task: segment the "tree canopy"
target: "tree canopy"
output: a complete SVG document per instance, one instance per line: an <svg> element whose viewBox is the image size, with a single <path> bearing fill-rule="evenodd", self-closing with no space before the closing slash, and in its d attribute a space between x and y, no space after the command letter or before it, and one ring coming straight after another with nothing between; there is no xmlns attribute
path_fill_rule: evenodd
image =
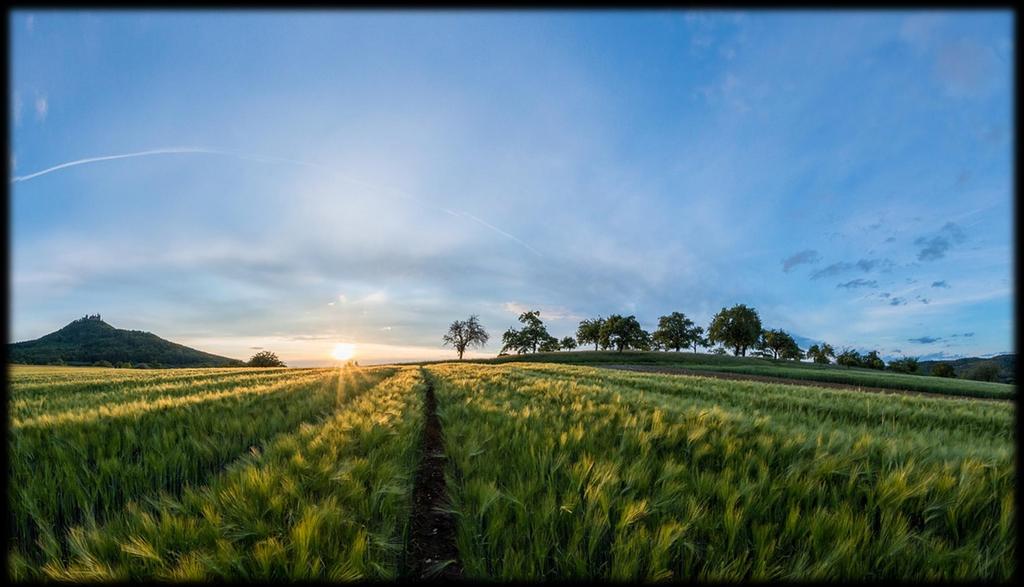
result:
<svg viewBox="0 0 1024 587"><path fill-rule="evenodd" d="M757 345L758 349L767 353L773 358L778 359L793 359L798 360L803 358L803 353L791 335L784 331L779 329L772 329L763 331Z"/></svg>
<svg viewBox="0 0 1024 587"><path fill-rule="evenodd" d="M580 322L576 335L576 339L580 345L594 343L594 350L598 350L600 344L601 336L600 338L601 329L604 323L604 319L599 316L597 319L586 319Z"/></svg>
<svg viewBox="0 0 1024 587"><path fill-rule="evenodd" d="M651 335L644 330L633 315L626 317L615 314L605 320L600 331L600 345L605 348L614 348L619 352L629 349L648 350L651 344Z"/></svg>
<svg viewBox="0 0 1024 587"><path fill-rule="evenodd" d="M719 343L732 348L735 356L745 356L748 348L757 344L761 334L762 326L757 311L742 304L738 304L728 309L724 308L713 317L712 322L708 330L708 338L711 343Z"/></svg>
<svg viewBox="0 0 1024 587"><path fill-rule="evenodd" d="M523 312L517 320L524 325L522 329L518 330L510 328L503 335L503 347L500 352L506 352L513 349L519 354L547 349L557 350L558 340L549 334L543 322L540 318L540 310Z"/></svg>
<svg viewBox="0 0 1024 587"><path fill-rule="evenodd" d="M810 346L805 355L816 363L825 364L830 364L830 357L835 358L834 348L825 342L820 345L816 344Z"/></svg>
<svg viewBox="0 0 1024 587"><path fill-rule="evenodd" d="M286 367L286 364L279 359L276 354L268 350L263 350L253 355L247 363L249 367Z"/></svg>
<svg viewBox="0 0 1024 587"><path fill-rule="evenodd" d="M696 326L693 321L680 312L673 312L670 314L659 318L658 327L652 335L652 342L665 349L678 351L698 342L703 332L702 328Z"/></svg>

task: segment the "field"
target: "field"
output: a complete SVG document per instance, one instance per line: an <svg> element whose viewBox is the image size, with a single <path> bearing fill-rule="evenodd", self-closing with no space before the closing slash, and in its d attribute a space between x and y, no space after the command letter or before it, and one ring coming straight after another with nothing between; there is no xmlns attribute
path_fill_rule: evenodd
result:
<svg viewBox="0 0 1024 587"><path fill-rule="evenodd" d="M446 503L435 509L451 516L457 557L430 562L430 573L454 571L470 579L598 578L636 580L683 579L1008 579L1015 573L1015 402L897 395L620 371L546 363L468 363L338 369L203 369L148 371L14 366L9 389L9 571L13 579L120 580L395 579L424 562L410 560L410 522L425 419L425 395L433 393L444 438Z"/></svg>
<svg viewBox="0 0 1024 587"><path fill-rule="evenodd" d="M839 366L749 357L737 357L685 352L652 352L626 351L621 353L608 351L579 351L575 352L536 353L479 360L474 362L500 364L521 361L589 365L627 364L632 365L655 365L713 372L734 373L877 388L999 399L1015 398L1015 386L1007 384L899 373L861 368L850 368Z"/></svg>

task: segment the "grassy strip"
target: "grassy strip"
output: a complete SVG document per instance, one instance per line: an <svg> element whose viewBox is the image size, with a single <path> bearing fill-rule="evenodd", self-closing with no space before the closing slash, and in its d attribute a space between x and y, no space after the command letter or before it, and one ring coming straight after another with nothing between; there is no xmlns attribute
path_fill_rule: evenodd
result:
<svg viewBox="0 0 1024 587"><path fill-rule="evenodd" d="M554 578L754 580L1007 579L1014 573L1015 557L1013 450L1008 435L961 438L958 457L925 442L927 436L906 426L891 428L880 415L876 427L864 421L848 426L842 417L824 419L779 405L758 407L750 395L733 398L722 407L687 393L695 380L674 378L679 394L654 393L610 380L579 381L571 368L560 376L549 367L543 377L531 376L527 367L432 366L449 455L455 465L449 487L460 519L458 542L467 577L505 580ZM706 380L702 384L727 399L736 393L733 382ZM834 396L819 395L820 402L838 401Z"/></svg>
<svg viewBox="0 0 1024 587"><path fill-rule="evenodd" d="M339 371L297 372L294 379L246 388L228 388L217 394L158 401L167 403L159 409L148 407L125 408L118 414L116 404L106 417L77 422L15 427L9 431L10 478L10 521L12 532L12 549L23 552L31 559L37 559L42 552L60 552L64 544L59 538L68 526L79 523L96 524L121 511L128 502L161 491L177 493L187 484L200 483L252 447L259 447L274 435L328 414L355 391L363 389L392 373L394 369L375 369L339 377Z"/></svg>
<svg viewBox="0 0 1024 587"><path fill-rule="evenodd" d="M421 380L417 370L409 367L338 408L324 423L302 425L297 432L276 438L264 451L244 456L206 486L186 489L178 499L169 496L130 505L123 515L102 526L73 528L69 533L70 558L51 557L40 570L47 578L72 581L95 580L210 580L307 579L348 580L397 577L411 504L411 475L418 457L418 441L422 425ZM31 577L35 569L14 560L14 576Z"/></svg>
<svg viewBox="0 0 1024 587"><path fill-rule="evenodd" d="M800 362L748 357L736 357L684 352L650 352L628 351L622 353L606 351L578 351L571 352L537 353L479 360L473 362L500 364L520 362L542 362L581 365L607 363L676 366L686 368L822 381L864 386L993 398L1016 398L1015 386L1007 384L909 374Z"/></svg>
<svg viewBox="0 0 1024 587"><path fill-rule="evenodd" d="M911 435L937 450L954 449L965 442L975 451L980 438L1003 450L1013 446L1015 435L1013 424L1015 406L1006 403L971 400L952 401L941 398L868 394L851 390L798 387L757 382L727 381L694 377L681 379L675 376L623 371L609 371L587 367L534 365L524 367L516 376L528 379L571 377L577 382L598 385L610 384L683 398L690 404L772 414L773 418L799 421L814 420L822 426L862 427L866 430L885 430L889 434Z"/></svg>
<svg viewBox="0 0 1024 587"><path fill-rule="evenodd" d="M9 406L12 420L16 425L20 421L63 412L78 413L106 405L122 404L131 399L142 401L197 395L204 391L264 384L277 380L293 379L297 377L296 371L280 370L270 371L249 370L236 372L229 377L211 377L185 381L160 379L140 382L131 386L110 386L104 390L78 390L56 391L46 394L39 394L31 398L12 398Z"/></svg>
<svg viewBox="0 0 1024 587"><path fill-rule="evenodd" d="M177 369L136 371L120 369L94 369L103 372L99 374L83 373L83 368L63 369L59 375L43 379L34 379L19 370L12 370L10 398L17 400L45 399L67 394L83 394L114 391L127 391L136 387L159 384L174 384L189 385L211 381L227 380L246 373L258 373L287 372L287 369Z"/></svg>

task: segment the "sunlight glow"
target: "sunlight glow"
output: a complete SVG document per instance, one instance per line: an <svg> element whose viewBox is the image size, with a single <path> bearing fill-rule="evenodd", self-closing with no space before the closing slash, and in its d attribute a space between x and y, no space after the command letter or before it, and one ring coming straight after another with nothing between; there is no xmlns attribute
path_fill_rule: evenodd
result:
<svg viewBox="0 0 1024 587"><path fill-rule="evenodd" d="M334 346L330 356L339 361L345 361L351 359L355 353L355 345L348 343L339 343Z"/></svg>

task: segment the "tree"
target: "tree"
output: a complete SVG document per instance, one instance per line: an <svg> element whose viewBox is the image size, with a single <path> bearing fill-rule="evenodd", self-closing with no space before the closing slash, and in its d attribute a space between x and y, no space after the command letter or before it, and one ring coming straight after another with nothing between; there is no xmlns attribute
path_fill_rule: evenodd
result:
<svg viewBox="0 0 1024 587"><path fill-rule="evenodd" d="M955 372L951 364L944 362L940 362L933 366L930 374L934 376L948 378L955 378L956 376Z"/></svg>
<svg viewBox="0 0 1024 587"><path fill-rule="evenodd" d="M863 363L863 359L859 352L853 349L844 349L836 358L839 365L847 367L860 367Z"/></svg>
<svg viewBox="0 0 1024 587"><path fill-rule="evenodd" d="M605 320L600 317L592 320L586 320L581 321L577 330L576 339L581 345L593 343L595 346L594 350L597 350L600 343L600 335L601 329Z"/></svg>
<svg viewBox="0 0 1024 587"><path fill-rule="evenodd" d="M834 358L835 356L833 347L826 343L822 343L820 346L816 344L810 346L805 355L816 363L825 364L830 364L830 357Z"/></svg>
<svg viewBox="0 0 1024 587"><path fill-rule="evenodd" d="M883 370L885 367L885 362L879 355L878 350L873 350L863 357L863 366L872 369Z"/></svg>
<svg viewBox="0 0 1024 587"><path fill-rule="evenodd" d="M628 349L636 349L645 350L650 348L651 340L650 334L643 330L636 318L632 315L625 317L616 314L608 317L602 326L600 333L600 344L604 347L614 347L619 352Z"/></svg>
<svg viewBox="0 0 1024 587"><path fill-rule="evenodd" d="M509 351L513 351L519 354L524 354L531 351L531 347L530 342L523 336L521 332L510 327L502 336L503 346L499 354L508 354Z"/></svg>
<svg viewBox="0 0 1024 587"><path fill-rule="evenodd" d="M695 339L699 339L703 332L702 328L696 327L694 323L682 313L673 311L670 315L660 317L658 327L652 335L652 341L667 350L671 349L677 352L693 343Z"/></svg>
<svg viewBox="0 0 1024 587"><path fill-rule="evenodd" d="M563 350L567 350L571 351L577 347L577 343L575 339L570 336L566 336L561 339L560 345Z"/></svg>
<svg viewBox="0 0 1024 587"><path fill-rule="evenodd" d="M710 345L710 341L704 336L704 329L700 326L695 326L692 331L692 337L690 342L695 354L698 350L698 346L707 347Z"/></svg>
<svg viewBox="0 0 1024 587"><path fill-rule="evenodd" d="M918 372L918 359L915 357L905 357L891 361L889 365L890 370L901 373L905 373L912 374Z"/></svg>
<svg viewBox="0 0 1024 587"><path fill-rule="evenodd" d="M768 352L773 359L798 359L802 357L802 353L792 336L782 330L777 330L773 329L762 332L758 345L758 349Z"/></svg>
<svg viewBox="0 0 1024 587"><path fill-rule="evenodd" d="M93 363L93 366L97 367L101 367L110 368L114 366L108 361L104 360L98 360Z"/></svg>
<svg viewBox="0 0 1024 587"><path fill-rule="evenodd" d="M992 361L984 361L974 366L965 373L965 378L973 380L995 382L999 381L1000 370L999 365Z"/></svg>
<svg viewBox="0 0 1024 587"><path fill-rule="evenodd" d="M747 349L758 342L762 329L760 318L755 310L742 304L738 304L729 309L724 308L714 316L708 330L708 340L713 343L721 343L726 346L733 348L734 356L746 356Z"/></svg>
<svg viewBox="0 0 1024 587"><path fill-rule="evenodd" d="M448 331L443 337L443 346L452 345L458 354L459 360L462 360L465 350L469 347L483 347L489 339L489 335L480 324L476 315L471 315L467 320L463 321L457 320L451 323Z"/></svg>
<svg viewBox="0 0 1024 587"><path fill-rule="evenodd" d="M549 336L541 342L538 348L539 352L556 352L562 349L559 340L553 336Z"/></svg>
<svg viewBox="0 0 1024 587"><path fill-rule="evenodd" d="M268 350L263 350L253 355L248 362L248 367L285 367L286 365L278 358L276 354Z"/></svg>

